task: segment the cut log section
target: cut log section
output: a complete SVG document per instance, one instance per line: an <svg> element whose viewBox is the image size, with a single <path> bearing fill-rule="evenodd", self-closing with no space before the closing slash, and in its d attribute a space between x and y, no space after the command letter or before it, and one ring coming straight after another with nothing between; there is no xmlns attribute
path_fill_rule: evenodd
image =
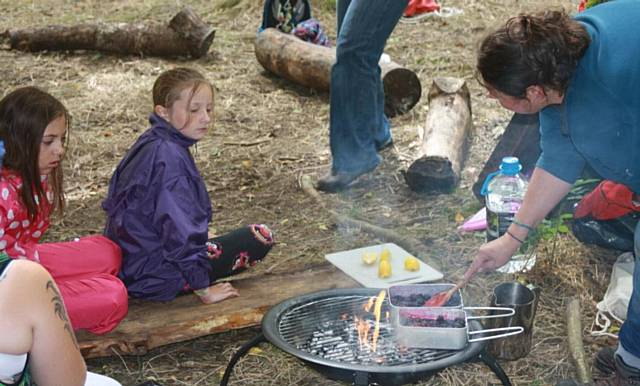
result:
<svg viewBox="0 0 640 386"><path fill-rule="evenodd" d="M240 297L209 305L204 304L194 295L183 295L167 303L130 299L129 311L126 317L115 330L101 336L82 331L77 332L78 341L82 353L85 358L109 356L116 354L141 355L156 347L221 332L258 325L261 321L263 316L272 306L291 297L325 289L359 287L357 283L333 266L320 266L297 272L275 275L267 275L234 281L233 285L239 290Z"/></svg>
<svg viewBox="0 0 640 386"><path fill-rule="evenodd" d="M147 56L173 57L180 56L189 56L196 58L206 55L215 35L215 30L196 15L193 10L187 7L174 16L167 25L155 24L128 24L124 23L112 24L101 23L95 24L84 24L72 26L64 26L54 25L36 28L6 30L0 38L13 49L33 52L46 50L53 51L84 50L92 50L117 54L133 54Z"/></svg>
<svg viewBox="0 0 640 386"><path fill-rule="evenodd" d="M467 154L472 125L470 95L464 79L441 77L434 80L428 95L429 105L426 121L421 137L422 142L416 159L404 174L405 180L411 189L418 192L448 192L457 186L464 160Z"/></svg>
<svg viewBox="0 0 640 386"><path fill-rule="evenodd" d="M336 59L335 48L316 45L306 42L292 35L286 34L274 28L268 28L258 34L255 43L255 53L258 61L266 70L300 85L322 91L328 91L330 87L330 78L331 68ZM390 60L382 60L380 64L385 96L385 114L390 117L406 113L419 101L421 94L421 84L415 73Z"/></svg>

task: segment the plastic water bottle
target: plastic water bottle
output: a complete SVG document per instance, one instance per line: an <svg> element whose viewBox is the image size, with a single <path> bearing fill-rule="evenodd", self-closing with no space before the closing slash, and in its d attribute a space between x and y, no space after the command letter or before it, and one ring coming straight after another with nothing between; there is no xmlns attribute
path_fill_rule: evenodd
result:
<svg viewBox="0 0 640 386"><path fill-rule="evenodd" d="M522 203L528 184L527 180L519 173L522 167L517 157L504 157L499 168L499 171L489 174L483 185L481 193L485 196L486 209L487 215L487 241L491 241L505 234L507 229L513 220Z"/></svg>

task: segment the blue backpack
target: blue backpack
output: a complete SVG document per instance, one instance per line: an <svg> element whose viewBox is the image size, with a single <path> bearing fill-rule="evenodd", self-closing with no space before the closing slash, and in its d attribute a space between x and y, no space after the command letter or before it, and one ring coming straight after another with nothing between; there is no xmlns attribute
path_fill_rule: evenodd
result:
<svg viewBox="0 0 640 386"><path fill-rule="evenodd" d="M277 28L286 33L290 33L295 28L297 24L311 18L311 9L309 0L265 0L262 24L259 31L261 31L267 28Z"/></svg>

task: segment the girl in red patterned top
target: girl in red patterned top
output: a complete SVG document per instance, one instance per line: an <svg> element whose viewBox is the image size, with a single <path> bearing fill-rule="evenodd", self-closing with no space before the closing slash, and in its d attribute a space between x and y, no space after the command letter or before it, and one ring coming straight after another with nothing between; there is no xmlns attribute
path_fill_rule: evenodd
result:
<svg viewBox="0 0 640 386"><path fill-rule="evenodd" d="M121 253L119 247L103 236L88 236L73 242L37 244L48 227L50 215L55 212L62 214L65 205L61 164L64 155L67 132L69 125L69 115L65 107L54 97L34 87L24 87L11 92L0 101L0 140L4 141L6 152L0 177L0 251L15 259L27 259L39 262L50 272L60 289L74 329L86 329L96 334L106 333L115 327L127 313L127 292L121 281L116 277L121 264Z"/></svg>

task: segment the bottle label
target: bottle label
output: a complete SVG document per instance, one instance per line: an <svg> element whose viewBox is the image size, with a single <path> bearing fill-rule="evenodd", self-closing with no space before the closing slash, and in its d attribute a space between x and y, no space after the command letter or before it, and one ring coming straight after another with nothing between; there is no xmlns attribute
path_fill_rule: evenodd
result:
<svg viewBox="0 0 640 386"><path fill-rule="evenodd" d="M497 213L487 209L487 241L491 241L505 234L507 229L511 224L515 216L515 213Z"/></svg>

